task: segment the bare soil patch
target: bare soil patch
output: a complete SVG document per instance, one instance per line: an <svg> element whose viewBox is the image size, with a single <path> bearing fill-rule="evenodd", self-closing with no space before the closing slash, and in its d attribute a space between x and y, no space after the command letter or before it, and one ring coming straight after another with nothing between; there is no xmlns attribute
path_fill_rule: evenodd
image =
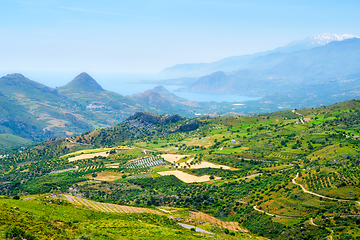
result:
<svg viewBox="0 0 360 240"><path fill-rule="evenodd" d="M97 173L97 177L92 177L91 174L90 174L84 177L86 177L94 180L103 181L114 181L120 179L121 179L123 174L119 172L106 171L102 171L104 172Z"/></svg>
<svg viewBox="0 0 360 240"><path fill-rule="evenodd" d="M210 181L210 177L209 175L197 176L186 173L181 171L175 170L176 171L171 171L159 172L157 173L163 176L169 175L173 175L175 176L182 181L186 183L201 182L203 182ZM222 178L216 176L214 180L218 180Z"/></svg>
<svg viewBox="0 0 360 240"><path fill-rule="evenodd" d="M188 155L184 155L168 154L164 154L160 156L163 158L165 158L163 159L171 163L174 163L185 157L190 156Z"/></svg>
<svg viewBox="0 0 360 240"><path fill-rule="evenodd" d="M248 231L247 230L240 227L238 223L239 222L228 222L222 221L210 215L200 212L190 212L190 217L193 218L198 219L205 220L212 223L215 223L224 228L228 228L229 230L236 231L240 231L244 233L248 233Z"/></svg>

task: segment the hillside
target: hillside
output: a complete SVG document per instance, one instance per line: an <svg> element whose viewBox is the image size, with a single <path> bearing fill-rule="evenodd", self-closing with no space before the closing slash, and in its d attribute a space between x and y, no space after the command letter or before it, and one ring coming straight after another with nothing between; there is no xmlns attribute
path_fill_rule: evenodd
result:
<svg viewBox="0 0 360 240"><path fill-rule="evenodd" d="M65 86L53 89L44 85L31 80L20 74L8 74L0 79L0 98L2 109L0 113L0 146L3 148L16 147L22 144L43 141L52 138L68 137L96 129L102 127L112 126L124 120L133 114L138 111L153 111L162 114L167 114L178 113L185 116L194 116L194 109L199 110L204 110L197 103L178 98L163 88L159 87L151 91L148 91L135 96L126 97L104 89L90 76L86 73L82 73L77 76Z"/></svg>
<svg viewBox="0 0 360 240"><path fill-rule="evenodd" d="M188 100L177 96L161 86L158 86L153 89L137 94L129 96L131 98L135 101L142 104L143 106L147 106L150 110L154 112L159 111L164 111L170 114L175 114L177 113L186 116L194 116L193 112L196 111L203 112L204 110L209 108L207 104L203 104Z"/></svg>
<svg viewBox="0 0 360 240"><path fill-rule="evenodd" d="M5 133L11 134L35 141L42 141L46 139L57 137L62 137L85 131L91 130L92 126L87 122L82 115L77 113L82 111L75 103L65 96L61 94L55 89L50 88L46 86L28 79L20 74L10 74L0 78L0 87L2 94L2 99L6 100L3 106L2 125L6 127Z"/></svg>
<svg viewBox="0 0 360 240"><path fill-rule="evenodd" d="M131 99L113 92L105 90L90 76L86 73L81 73L65 86L57 88L59 92L73 101L77 102L83 113L95 127L99 127L110 126L122 121L135 112L139 110L146 110L143 107Z"/></svg>
<svg viewBox="0 0 360 240"><path fill-rule="evenodd" d="M30 194L59 193L77 197L78 204L103 210L112 204L132 206L153 207L171 212L182 223L191 223L202 229L228 236L243 236L239 230L235 231L234 224L253 235L273 239L352 239L360 236L357 226L360 215L359 162L360 100L352 100L333 105L316 108L277 112L246 117L204 117L186 120L176 115L169 116L140 112L135 114L119 125L94 131L67 139L52 140L21 152L14 152L0 159L0 194L11 196L17 195L26 196Z"/></svg>
<svg viewBox="0 0 360 240"><path fill-rule="evenodd" d="M1 217L0 222L0 236L4 239L97 239L117 239L121 238L140 239L213 239L209 234L197 233L181 227L173 220L165 216L152 213L139 213L135 212L129 213L123 212L90 210L84 206L79 208L64 200L52 196L34 196L30 199L18 200L7 199L5 198L0 199L0 203L2 207L0 210ZM218 234L216 239L235 239L234 237ZM247 237L239 235L237 239L248 239Z"/></svg>
<svg viewBox="0 0 360 240"><path fill-rule="evenodd" d="M93 145L97 147L111 147L116 145L120 145L137 139L155 138L155 137L167 134L172 131L176 131L176 126L178 122L184 122L186 118L184 118L179 115L163 116L156 114L151 113L137 112L132 116L128 117L125 121L115 126L104 129L100 129L90 132L75 136L69 139L75 142Z"/></svg>

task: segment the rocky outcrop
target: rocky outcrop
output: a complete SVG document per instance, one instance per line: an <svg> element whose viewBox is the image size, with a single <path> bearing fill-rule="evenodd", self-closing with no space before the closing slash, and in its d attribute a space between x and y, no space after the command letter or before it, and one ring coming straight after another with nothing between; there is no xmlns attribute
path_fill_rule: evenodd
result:
<svg viewBox="0 0 360 240"><path fill-rule="evenodd" d="M164 116L156 114L144 112L136 112L134 115L129 117L126 121L130 122L131 125L137 125L137 127L149 128L153 128L156 125L165 125L171 123L175 123L179 121L184 120L184 118L179 115L175 114L177 115Z"/></svg>
<svg viewBox="0 0 360 240"><path fill-rule="evenodd" d="M195 130L199 128L199 123L195 120L193 120L188 123L186 123L182 125L180 125L178 131L184 132L191 131Z"/></svg>

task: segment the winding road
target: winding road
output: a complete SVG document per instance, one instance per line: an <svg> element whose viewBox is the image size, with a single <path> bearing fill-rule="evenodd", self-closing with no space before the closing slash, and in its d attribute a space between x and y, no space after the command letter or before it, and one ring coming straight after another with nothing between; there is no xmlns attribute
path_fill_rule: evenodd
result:
<svg viewBox="0 0 360 240"><path fill-rule="evenodd" d="M190 229L195 228L195 231L198 232L209 234L212 234L213 236L214 233L209 232L205 230L199 228L191 225L180 223L176 223L179 225L187 229Z"/></svg>
<svg viewBox="0 0 360 240"><path fill-rule="evenodd" d="M304 124L303 117L303 115L299 113L294 110L292 110L292 112L300 116L300 120L302 124Z"/></svg>
<svg viewBox="0 0 360 240"><path fill-rule="evenodd" d="M342 199L338 199L325 196L309 191L305 189L305 187L295 181L299 177L299 173L298 172L296 176L293 180L292 178L292 183L301 187L303 192L306 193L311 194L315 196L331 200L338 201L352 201L354 200ZM266 212L265 211L260 209L255 205L254 204L253 209L257 211L265 214L270 216L277 217L287 217L291 218L296 216L286 216L273 214ZM310 224L311 224L315 226L319 226L314 223L312 217L310 220L309 218ZM360 204L360 202L355 202L359 204Z"/></svg>
<svg viewBox="0 0 360 240"><path fill-rule="evenodd" d="M299 176L299 174L298 172L296 176L293 180L292 178L292 183L297 185L301 187L303 191L303 192L314 195L315 196L316 196L327 199L331 200L340 201L352 201L354 200L342 199L333 198L321 195L307 190L300 184L295 181ZM356 202L359 204L360 204L360 202Z"/></svg>
<svg viewBox="0 0 360 240"><path fill-rule="evenodd" d="M267 212L266 212L263 210L258 209L256 205L255 206L254 204L253 209L259 212L264 213L267 215L271 216L275 216L276 218L276 215L275 214L271 214Z"/></svg>

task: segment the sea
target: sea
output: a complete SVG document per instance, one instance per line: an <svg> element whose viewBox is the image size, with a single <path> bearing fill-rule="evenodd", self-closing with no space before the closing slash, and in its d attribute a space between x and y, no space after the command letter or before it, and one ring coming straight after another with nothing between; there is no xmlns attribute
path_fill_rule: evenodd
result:
<svg viewBox="0 0 360 240"><path fill-rule="evenodd" d="M180 88L185 87L178 85L164 85L156 83L154 79L149 79L138 77L128 78L118 78L120 77L113 78L109 77L101 83L104 89L110 90L125 96L140 93L152 89L158 86L162 86L172 93L178 96L188 100L193 100L199 102L212 102L210 101L219 102L240 102L254 100L260 99L258 98L238 95L236 94L220 94L204 93L188 92L184 92L176 91Z"/></svg>
<svg viewBox="0 0 360 240"><path fill-rule="evenodd" d="M88 72L88 74L94 78L104 89L126 96L135 94L150 90L160 85L156 81L161 79L157 75L143 74L122 74L96 73ZM161 85L169 91L174 94L185 99L200 102L232 102L237 103L245 101L254 100L259 98L244 96L233 94L210 94L208 93L180 92L176 90L185 86L174 85ZM38 82L50 87L60 87L68 83L80 73L74 72L45 72L21 71L20 73L31 80ZM5 75L12 72L5 73L1 71L0 74Z"/></svg>

